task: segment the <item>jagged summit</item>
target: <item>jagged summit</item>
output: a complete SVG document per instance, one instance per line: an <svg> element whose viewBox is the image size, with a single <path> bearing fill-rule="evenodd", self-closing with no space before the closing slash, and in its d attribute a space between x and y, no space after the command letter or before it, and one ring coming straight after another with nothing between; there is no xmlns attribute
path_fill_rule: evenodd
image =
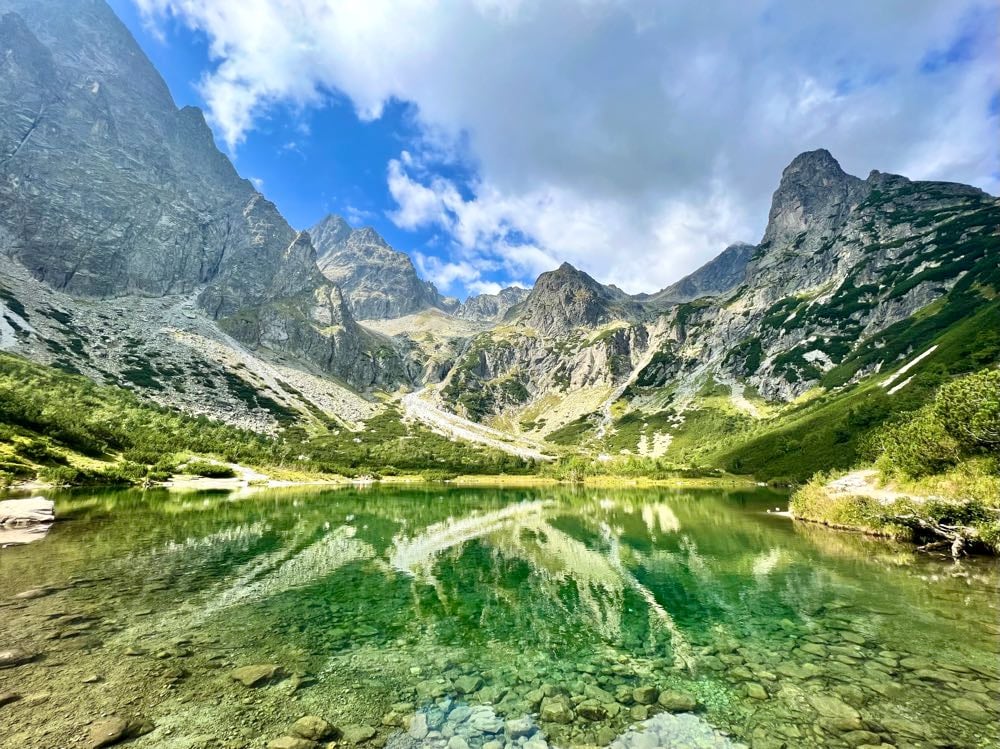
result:
<svg viewBox="0 0 1000 749"><path fill-rule="evenodd" d="M842 224L853 206L859 202L865 191L864 181L843 171L836 159L825 148L800 154L783 171L780 183L773 196L766 230L761 244L765 246L791 244L808 252L814 249L814 241L805 241Z"/></svg>
<svg viewBox="0 0 1000 749"><path fill-rule="evenodd" d="M603 285L586 273L565 262L555 270L543 273L538 278L531 292L516 312L517 320L546 334L553 335L563 334L574 328L601 325L617 319L637 319L641 314L641 308L633 299L616 287Z"/></svg>
<svg viewBox="0 0 1000 749"><path fill-rule="evenodd" d="M378 320L399 317L432 307L437 307L449 311L455 307L455 301L441 296L433 285L420 279L409 256L392 248L373 227L352 228L341 216L329 215L310 230L317 252L317 262L323 274L343 290L351 310L357 319Z"/></svg>
<svg viewBox="0 0 1000 749"><path fill-rule="evenodd" d="M471 296L456 309L455 316L465 319L490 322L502 320L512 308L524 301L530 295L530 290L522 287L511 286L505 288L494 294L482 294Z"/></svg>

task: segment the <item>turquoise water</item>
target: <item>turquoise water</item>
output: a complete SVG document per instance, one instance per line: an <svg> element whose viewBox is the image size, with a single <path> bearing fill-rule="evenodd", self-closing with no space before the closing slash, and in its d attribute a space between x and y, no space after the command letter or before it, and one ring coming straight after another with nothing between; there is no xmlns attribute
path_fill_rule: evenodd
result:
<svg viewBox="0 0 1000 749"><path fill-rule="evenodd" d="M948 561L916 555L907 547L798 523L765 511L787 503L773 492L442 489L265 490L251 494L138 492L75 493L57 497L58 522L42 540L0 550L0 648L17 647L35 659L0 671L0 690L21 698L0 707L0 746L27 747L85 746L93 723L109 715L124 718L137 747L266 747L303 715L318 715L341 729L340 745L407 747L602 746L995 746L1000 745L1000 570L995 560ZM233 679L233 670L257 664L273 677L251 688Z"/></svg>

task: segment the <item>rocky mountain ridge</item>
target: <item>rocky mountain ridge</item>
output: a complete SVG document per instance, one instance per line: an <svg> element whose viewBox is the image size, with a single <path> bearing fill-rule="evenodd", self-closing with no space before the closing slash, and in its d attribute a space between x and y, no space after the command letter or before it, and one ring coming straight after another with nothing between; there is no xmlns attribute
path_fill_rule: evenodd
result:
<svg viewBox="0 0 1000 749"><path fill-rule="evenodd" d="M912 356L921 343L989 301L1000 287L1000 201L976 188L949 183L917 182L875 171L864 180L845 174L830 153L822 150L801 154L786 168L772 202L768 227L759 245L732 250L734 271L723 274L722 293L653 307L651 299L668 297L667 292L636 300L621 296L567 268L541 279L538 295L553 301L533 305L531 297L516 310L515 323L477 337L449 375L441 396L449 407L478 419L515 418L530 429L551 432L579 417L601 422L616 401L619 409L643 409L667 399L691 400L701 388L720 382L740 395L736 402L746 407L745 389L768 401L787 402L814 388L839 388ZM540 428L535 413L542 402L553 415ZM574 331L570 320L587 321Z"/></svg>
<svg viewBox="0 0 1000 749"><path fill-rule="evenodd" d="M0 252L49 286L83 299L197 293L197 304L242 344L290 355L361 388L384 386L408 379L406 365L393 350L356 326L335 286L320 274L309 235L292 230L273 204L258 193L217 148L202 113L194 107L176 109L165 83L104 0L80 0L70 13L62 0L0 0L0 102Z"/></svg>
<svg viewBox="0 0 1000 749"><path fill-rule="evenodd" d="M343 291L353 316L362 320L380 320L400 317L433 307L452 312L459 306L457 300L440 295L432 283L420 279L409 256L392 248L372 227L353 228L342 217L329 215L309 231L317 251L317 260L320 271Z"/></svg>
<svg viewBox="0 0 1000 749"><path fill-rule="evenodd" d="M419 278L410 257L395 250L371 228L356 228L330 215L308 232L296 232L218 149L199 109L176 108L162 79L103 0L82 0L65 14L65 0L0 0L0 347L144 392L160 402L225 417L263 431L278 429L283 407L315 419L323 412L354 425L368 412L357 392L425 389L414 418L435 409L538 441L585 432L612 436L624 419L675 419L704 392L726 389L734 407L752 415L819 391L834 392L917 355L942 331L971 315L1000 294L1000 202L976 188L873 172L864 180L845 173L831 154L822 149L798 155L785 169L774 194L766 230L758 245L733 244L698 270L654 295L630 295L567 264L541 275L531 290L513 287L458 303Z"/></svg>

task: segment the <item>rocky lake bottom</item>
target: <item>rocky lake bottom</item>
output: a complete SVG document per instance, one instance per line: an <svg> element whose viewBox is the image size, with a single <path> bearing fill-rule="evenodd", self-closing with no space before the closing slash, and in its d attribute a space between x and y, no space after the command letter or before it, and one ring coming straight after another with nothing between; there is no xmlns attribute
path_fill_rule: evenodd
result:
<svg viewBox="0 0 1000 749"><path fill-rule="evenodd" d="M918 555L910 547L798 523L767 510L785 509L787 497L770 491L375 488L201 493L78 491L56 495L58 523L33 543L0 548L0 746L44 749L117 745L187 749L316 749L323 747L498 749L597 746L619 749L665 747L1000 747L1000 564L994 559L949 560Z"/></svg>

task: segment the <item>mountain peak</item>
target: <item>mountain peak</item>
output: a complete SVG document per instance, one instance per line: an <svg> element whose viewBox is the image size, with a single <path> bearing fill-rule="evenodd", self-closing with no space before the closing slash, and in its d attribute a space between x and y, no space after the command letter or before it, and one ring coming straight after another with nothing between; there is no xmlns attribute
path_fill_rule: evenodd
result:
<svg viewBox="0 0 1000 749"><path fill-rule="evenodd" d="M794 158L785 169L783 174L809 172L816 174L826 173L836 175L846 175L836 158L826 148L822 148L803 152Z"/></svg>
<svg viewBox="0 0 1000 749"><path fill-rule="evenodd" d="M519 318L541 332L552 335L562 334L579 326L594 326L620 319L635 319L640 313L639 306L617 287L603 285L586 273L568 263L564 263L555 270L541 274L520 309Z"/></svg>
<svg viewBox="0 0 1000 749"><path fill-rule="evenodd" d="M780 183L773 196L767 228L763 240L764 245L780 245L791 244L802 246L801 236L818 229L827 229L843 220L865 183L861 180L844 172L837 160L824 148L798 154L783 171Z"/></svg>

